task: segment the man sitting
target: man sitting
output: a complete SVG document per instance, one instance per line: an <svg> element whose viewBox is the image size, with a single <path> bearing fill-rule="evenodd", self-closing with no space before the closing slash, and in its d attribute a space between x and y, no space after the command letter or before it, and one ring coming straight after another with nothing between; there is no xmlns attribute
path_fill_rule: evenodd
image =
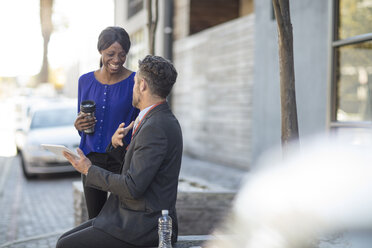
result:
<svg viewBox="0 0 372 248"><path fill-rule="evenodd" d="M149 55L139 62L139 69L136 75L132 101L133 106L141 110L133 129L132 140L129 146L123 142L123 137L132 129L134 122L125 129L123 122L113 136L108 152L110 159L109 163L123 163L121 174L115 174L92 164L78 148L79 159L67 153L63 154L78 171L86 176L86 186L97 188L111 193L99 215L95 218L63 234L57 242L57 248L94 248L105 247L116 248L157 246L158 242L157 224L162 210L167 209L173 220L172 243L176 242L178 231L176 211L175 207L179 174L183 147L182 142L182 135L180 126L165 100L177 78L177 73L172 64L163 58Z"/></svg>

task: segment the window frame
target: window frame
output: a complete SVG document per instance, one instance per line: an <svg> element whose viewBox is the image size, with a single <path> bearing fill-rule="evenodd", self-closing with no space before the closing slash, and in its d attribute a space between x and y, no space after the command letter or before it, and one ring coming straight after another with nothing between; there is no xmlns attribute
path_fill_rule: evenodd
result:
<svg viewBox="0 0 372 248"><path fill-rule="evenodd" d="M339 4L340 0L330 0L331 23L330 46L330 74L329 78L331 86L330 87L330 112L328 116L329 120L329 129L346 128L372 128L372 121L338 121L337 118L337 86L337 65L336 50L341 47L355 44L365 42L372 41L372 33L367 33L358 35L340 40L338 38L339 9Z"/></svg>

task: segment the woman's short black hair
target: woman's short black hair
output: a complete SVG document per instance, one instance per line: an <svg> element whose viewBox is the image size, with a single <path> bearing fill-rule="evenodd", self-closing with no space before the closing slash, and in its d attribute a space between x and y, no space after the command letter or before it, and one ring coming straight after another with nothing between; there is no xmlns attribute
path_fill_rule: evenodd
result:
<svg viewBox="0 0 372 248"><path fill-rule="evenodd" d="M131 44L129 36L127 32L123 28L116 26L110 26L103 30L100 34L98 39L97 48L99 52L106 49L112 45L113 43L118 42L122 47L124 51L128 54Z"/></svg>

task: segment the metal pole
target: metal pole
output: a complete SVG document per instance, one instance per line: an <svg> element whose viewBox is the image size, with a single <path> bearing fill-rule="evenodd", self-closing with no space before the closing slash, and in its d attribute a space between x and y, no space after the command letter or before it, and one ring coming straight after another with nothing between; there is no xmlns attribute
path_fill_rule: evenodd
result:
<svg viewBox="0 0 372 248"><path fill-rule="evenodd" d="M173 62L173 22L174 8L174 4L173 0L164 0L164 52L164 57L169 60ZM167 99L170 106L172 107L172 93L170 93Z"/></svg>

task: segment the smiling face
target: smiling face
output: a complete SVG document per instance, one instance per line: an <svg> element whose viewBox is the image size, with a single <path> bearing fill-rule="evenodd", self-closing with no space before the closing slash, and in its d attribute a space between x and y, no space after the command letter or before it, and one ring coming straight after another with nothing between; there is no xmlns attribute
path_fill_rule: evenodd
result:
<svg viewBox="0 0 372 248"><path fill-rule="evenodd" d="M124 69L123 64L125 63L126 59L126 52L118 42L114 42L111 46L104 50L100 51L100 52L102 56L103 69L104 69L110 74L114 74L119 73Z"/></svg>

